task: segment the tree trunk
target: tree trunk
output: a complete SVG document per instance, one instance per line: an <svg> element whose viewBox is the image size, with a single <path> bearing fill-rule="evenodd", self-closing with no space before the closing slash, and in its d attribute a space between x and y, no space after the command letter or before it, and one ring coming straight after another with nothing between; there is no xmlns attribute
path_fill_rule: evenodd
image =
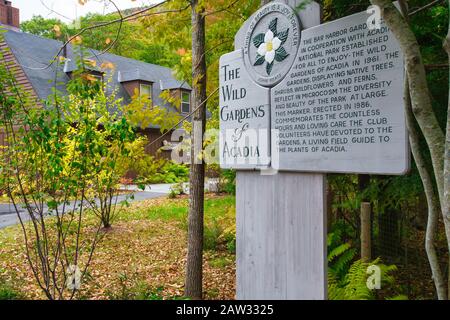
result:
<svg viewBox="0 0 450 320"><path fill-rule="evenodd" d="M446 134L444 170L444 202L443 211L444 221L450 226L450 99L448 102L447 120L446 129ZM450 62L450 18L449 20L448 34L446 38L444 44L445 49L449 57ZM449 260L448 287L448 291L450 295L450 252L449 254ZM449 91L450 89L450 78L449 80ZM446 237L450 237L448 233ZM449 94L449 100L450 98L450 92ZM445 229L450 229L448 227ZM450 0L449 1L450 6Z"/></svg>
<svg viewBox="0 0 450 320"><path fill-rule="evenodd" d="M439 203L444 223L447 240L448 249L450 253L450 234L449 199L448 192L443 191L449 186L448 177L443 175L449 171L448 166L449 159L448 150L448 124L447 127L447 139L439 125L431 104L431 98L428 87L426 76L419 45L415 36L406 20L398 11L390 0L371 0L372 4L377 5L381 8L382 16L396 37L399 42L405 58L405 63L407 74L409 78L409 87L412 110L416 120L424 136L430 151L439 198ZM450 58L450 37L446 38L445 46ZM448 167L444 174L444 166Z"/></svg>
<svg viewBox="0 0 450 320"><path fill-rule="evenodd" d="M432 159L434 172L438 186L440 202L443 203L443 191L444 145L445 139L434 112L432 108L431 99L427 82L425 70L418 42L413 32L406 21L390 0L371 0L371 3L380 7L383 18L398 40L405 58L405 63L406 69L409 79L410 93L413 113L423 133L430 151Z"/></svg>
<svg viewBox="0 0 450 320"><path fill-rule="evenodd" d="M406 74L404 89L404 102L407 125L412 153L422 181L427 201L428 213L425 240L425 247L438 297L441 300L447 299L448 291L445 285L445 279L439 263L439 258L435 246L435 238L438 226L438 219L442 205L442 201L440 201L435 189L432 177L432 172L429 171L424 157L420 147L420 132L418 128L418 124L415 118L411 98L411 88L409 76ZM407 25L409 23L408 14L408 9L405 0L400 0L400 9ZM448 232L446 237L450 239ZM449 229L446 224L446 229Z"/></svg>
<svg viewBox="0 0 450 320"><path fill-rule="evenodd" d="M329 184L328 183L326 188L327 198L327 230L331 230L332 227L334 222L334 219L332 207L334 198L334 193Z"/></svg>
<svg viewBox="0 0 450 320"><path fill-rule="evenodd" d="M363 194L365 190L369 187L371 179L371 175L367 175L361 174L362 175L358 175L358 190L360 194ZM370 215L369 219L370 225L370 243L371 247L370 249L372 253L373 251L374 237L372 230L373 230L373 212L369 197L365 196L361 198L361 202L367 202L369 203ZM361 205L361 210L362 208L362 203Z"/></svg>
<svg viewBox="0 0 450 320"><path fill-rule="evenodd" d="M447 299L446 287L443 273L439 264L439 261L435 246L435 236L437 232L437 228L440 206L433 184L432 178L420 149L420 136L414 117L412 110L408 81L408 76L405 80L404 94L405 110L410 143L413 156L423 184L428 206L428 220L426 230L425 243L425 247L432 274L433 279L438 297L438 299L443 300Z"/></svg>
<svg viewBox="0 0 450 320"><path fill-rule="evenodd" d="M203 104L193 115L193 121L191 155L190 186L190 204L188 220L188 248L186 270L185 295L193 299L202 299L202 272L203 250L203 240L204 196L205 165L202 159L203 139L203 135L205 131L206 113L206 103L202 103L206 100L206 71L205 48L205 23L204 10L199 4L199 0L191 0L192 12L192 66L193 86L192 103L195 108Z"/></svg>

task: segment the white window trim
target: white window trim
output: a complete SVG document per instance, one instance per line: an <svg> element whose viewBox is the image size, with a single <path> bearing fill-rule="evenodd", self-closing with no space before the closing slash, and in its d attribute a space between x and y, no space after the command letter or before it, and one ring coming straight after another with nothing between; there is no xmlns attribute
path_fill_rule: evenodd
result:
<svg viewBox="0 0 450 320"><path fill-rule="evenodd" d="M150 103L150 107L153 107L153 86L152 84L139 82L139 100L142 96L142 87L144 86L149 87L150 95L149 93Z"/></svg>
<svg viewBox="0 0 450 320"><path fill-rule="evenodd" d="M150 99L152 99L152 97L153 89L151 84L143 83L139 83L139 93L141 97L142 95L142 90L143 92L142 87L144 86L148 87L150 92Z"/></svg>
<svg viewBox="0 0 450 320"><path fill-rule="evenodd" d="M101 82L103 82L103 75L100 75L91 73L89 74L96 78Z"/></svg>
<svg viewBox="0 0 450 320"><path fill-rule="evenodd" d="M181 105L180 109L181 113L185 114L189 114L191 111L191 93L186 91L181 91ZM189 111L185 112L184 110L183 112L183 104L188 104L184 102L183 101L183 94L188 94L189 96L189 104L188 102L189 107Z"/></svg>

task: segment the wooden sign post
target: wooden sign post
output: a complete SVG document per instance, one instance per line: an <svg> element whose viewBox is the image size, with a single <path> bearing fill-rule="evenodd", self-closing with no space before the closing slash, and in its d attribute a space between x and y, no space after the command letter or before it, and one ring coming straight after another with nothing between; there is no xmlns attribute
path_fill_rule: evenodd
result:
<svg viewBox="0 0 450 320"><path fill-rule="evenodd" d="M220 167L237 169L236 211L237 215L237 299L327 299L326 202L326 172L389 174L404 174L409 168L409 156L404 112L402 104L403 62L399 46L389 29L382 23L373 30L369 24L370 14L364 12L329 23L320 25L320 7L315 1L297 11L301 0L279 1L267 4L249 18L235 37L235 51L222 56L220 63Z"/></svg>

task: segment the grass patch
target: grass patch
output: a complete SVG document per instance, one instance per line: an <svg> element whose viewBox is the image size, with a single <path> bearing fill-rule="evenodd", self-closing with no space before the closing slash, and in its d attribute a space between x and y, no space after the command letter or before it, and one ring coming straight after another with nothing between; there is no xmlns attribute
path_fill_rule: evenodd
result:
<svg viewBox="0 0 450 320"><path fill-rule="evenodd" d="M16 289L12 286L14 285L8 281L2 276L0 276L0 300L17 300L22 298L22 294Z"/></svg>
<svg viewBox="0 0 450 320"><path fill-rule="evenodd" d="M222 257L217 257L210 260L209 263L212 267L217 268L224 268L229 266L233 264L234 262L233 260L226 256L220 256Z"/></svg>
<svg viewBox="0 0 450 320"><path fill-rule="evenodd" d="M153 199L141 202L131 206L124 211L118 219L122 221L138 220L143 218L151 220L160 219L166 221L184 221L187 216L189 208L189 204L187 196L175 199ZM235 198L232 196L213 196L205 199L205 220L224 216L230 207L234 207L235 203Z"/></svg>

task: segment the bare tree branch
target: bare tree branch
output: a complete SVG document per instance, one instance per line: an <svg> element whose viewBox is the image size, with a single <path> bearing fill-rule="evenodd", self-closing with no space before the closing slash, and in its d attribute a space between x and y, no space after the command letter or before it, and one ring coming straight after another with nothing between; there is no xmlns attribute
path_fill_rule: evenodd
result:
<svg viewBox="0 0 450 320"><path fill-rule="evenodd" d="M204 15L205 17L211 15L212 15L226 11L232 7L240 1L242 0L235 0L228 5L227 6L214 11L208 12L207 11Z"/></svg>
<svg viewBox="0 0 450 320"><path fill-rule="evenodd" d="M45 0L40 0L41 5L48 10L49 10L50 13L49 14L53 13L63 18L68 20L69 21L73 20L72 19L56 11L52 8L47 5L44 1Z"/></svg>
<svg viewBox="0 0 450 320"><path fill-rule="evenodd" d="M407 15L412 16L416 14L432 7L438 4L439 4L445 0L435 0L430 3L422 7L410 12L410 13Z"/></svg>
<svg viewBox="0 0 450 320"><path fill-rule="evenodd" d="M49 64L43 67L39 68L35 68L22 65L21 66L28 69L35 70L45 70L49 68L56 62L58 58L61 54L64 49L68 45L87 31L107 26L118 23L122 23L128 19L138 16L151 10L161 6L166 3L170 2L172 0L166 0L147 8L138 11L127 16L122 16L119 9L120 18L110 21L97 24L83 28L78 32L74 35L70 37L67 41L65 41ZM103 54L112 47L117 40L118 37L116 37L116 40L112 42L110 46L105 50L102 51L99 55ZM153 13L154 15L159 14L166 13L166 11L158 12ZM115 3L111 0L108 0L112 3ZM170 12L174 12L171 9Z"/></svg>

